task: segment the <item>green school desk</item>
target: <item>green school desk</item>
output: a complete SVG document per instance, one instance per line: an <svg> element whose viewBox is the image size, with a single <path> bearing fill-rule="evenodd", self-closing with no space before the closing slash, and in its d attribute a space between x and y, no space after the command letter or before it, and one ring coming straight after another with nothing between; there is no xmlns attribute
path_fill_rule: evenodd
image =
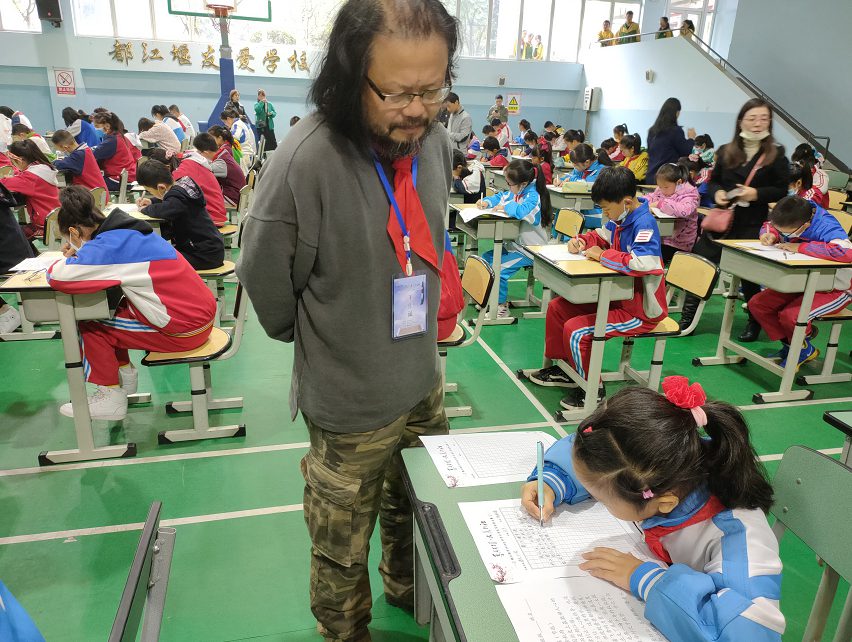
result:
<svg viewBox="0 0 852 642"><path fill-rule="evenodd" d="M473 240L489 239L494 241L493 264L494 275L499 279L502 262L502 250L504 241L515 240L519 235L521 221L517 219L482 216L465 223L459 214L456 219L456 228ZM517 318L513 317L497 318L497 312L499 297L499 287L493 287L490 296L487 316L484 320L485 325L507 325L517 322ZM465 209L477 208L476 204L451 204L450 207L460 212Z"/></svg>
<svg viewBox="0 0 852 642"><path fill-rule="evenodd" d="M789 359L785 368L732 340L731 335L734 313L738 303L737 295L742 278L784 293L803 293L803 298L790 346L802 346L808 319L815 293L833 290L836 271L847 266L833 261L787 260L776 260L756 251L752 251L740 245L755 240L719 240L722 250L720 269L732 276L726 299L717 348L715 355L693 359L693 366L725 365L739 363L745 359L782 378L778 392L754 393L753 400L756 404L809 399L814 395L812 389L792 390L797 370L797 359ZM725 352L730 351L736 355L730 355Z"/></svg>
<svg viewBox="0 0 852 642"><path fill-rule="evenodd" d="M852 410L841 410L839 411L828 411L824 413L823 418L825 422L841 431L844 435L845 439L842 452L839 460L847 466L852 467Z"/></svg>
<svg viewBox="0 0 852 642"><path fill-rule="evenodd" d="M521 483L511 483L448 489L424 447L402 450L404 483L411 499L415 518L414 534L415 548L415 618L419 624L430 624L430 641L493 642L517 642L517 636L476 547L475 543L458 507L458 502L520 498Z"/></svg>
<svg viewBox="0 0 852 642"><path fill-rule="evenodd" d="M58 321L60 327L69 392L73 410L77 447L69 450L46 451L39 454L38 459L39 466L96 459L136 456L136 445L132 443L95 447L91 418L88 407L83 364L76 321L110 318L110 313L106 291L76 295L65 294L52 289L47 283L45 273L22 272L11 277L0 286L0 293L18 293L28 320L35 322Z"/></svg>

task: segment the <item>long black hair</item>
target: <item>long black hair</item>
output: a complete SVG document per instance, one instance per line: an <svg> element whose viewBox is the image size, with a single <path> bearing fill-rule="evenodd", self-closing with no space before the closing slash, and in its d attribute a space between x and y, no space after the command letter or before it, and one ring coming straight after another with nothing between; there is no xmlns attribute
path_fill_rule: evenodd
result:
<svg viewBox="0 0 852 642"><path fill-rule="evenodd" d="M77 110L76 110L71 107L66 107L62 110L61 114L66 127L70 126L74 122L80 119L81 117Z"/></svg>
<svg viewBox="0 0 852 642"><path fill-rule="evenodd" d="M67 236L71 227L99 228L105 219L104 215L96 208L94 199L90 191L81 185L70 185L59 192L60 209L57 215L57 223L61 234Z"/></svg>
<svg viewBox="0 0 852 642"><path fill-rule="evenodd" d="M42 164L53 167L50 161L30 138L24 140L11 143L8 147L8 152L24 160L28 164Z"/></svg>
<svg viewBox="0 0 852 642"><path fill-rule="evenodd" d="M623 136L619 144L621 148L629 148L633 150L633 153L630 157L637 155L641 153L641 147L642 143L640 135L637 133L632 134L627 134Z"/></svg>
<svg viewBox="0 0 852 642"><path fill-rule="evenodd" d="M207 132L215 138L222 138L232 146L236 143L230 131L226 128L222 126L218 125L214 125L208 128Z"/></svg>
<svg viewBox="0 0 852 642"><path fill-rule="evenodd" d="M685 184L690 182L689 169L685 166L679 163L666 163L658 169L656 176L657 178L661 178L665 181L676 184L678 180Z"/></svg>
<svg viewBox="0 0 852 642"><path fill-rule="evenodd" d="M465 178L471 175L472 171L468 168L466 159L464 153L457 149L454 149L452 153L453 157L453 169L454 169L460 166L462 167L460 174L460 178Z"/></svg>
<svg viewBox="0 0 852 642"><path fill-rule="evenodd" d="M93 116L94 124L104 125L105 124L109 124L111 129L110 133L119 136L123 135L127 131L121 119L114 112L99 112Z"/></svg>
<svg viewBox="0 0 852 642"><path fill-rule="evenodd" d="M678 98L670 97L665 100L654 123L648 132L648 138L656 137L659 134L670 129L678 126L677 118L678 114L681 110L681 104Z"/></svg>
<svg viewBox="0 0 852 642"><path fill-rule="evenodd" d="M623 136L629 133L629 129L625 122L624 124L617 125L613 128L613 132L614 136L619 135Z"/></svg>
<svg viewBox="0 0 852 642"><path fill-rule="evenodd" d="M553 214L545 177L543 171L539 171L530 161L523 159L517 159L510 162L504 171L505 178L515 184L525 183L529 184L534 183L540 199L541 226L548 229L553 221Z"/></svg>
<svg viewBox="0 0 852 642"><path fill-rule="evenodd" d="M811 167L807 164L802 162L794 162L790 164L789 173L789 185L801 180L802 184L800 191L805 191L810 190L813 186L813 175Z"/></svg>
<svg viewBox="0 0 852 642"><path fill-rule="evenodd" d="M597 479L606 480L616 495L640 508L648 502L642 492L652 491L656 496L670 491L682 498L704 484L727 508L770 509L774 492L749 438L749 430L741 413L729 403L708 400L701 406L709 420L704 430L709 439L703 437L690 410L677 407L664 396L644 387L632 386L622 389L579 425L575 439L574 454Z"/></svg>
<svg viewBox="0 0 852 642"><path fill-rule="evenodd" d="M563 139L567 142L574 142L581 143L585 142L585 134L582 130L572 129L568 129L563 135Z"/></svg>
<svg viewBox="0 0 852 642"><path fill-rule="evenodd" d="M732 141L724 146L721 156L725 165L732 168L739 167L747 162L744 143L740 134L742 130L742 121L746 113L752 109L764 107L769 111L770 118L768 130L771 134L761 141L758 156L765 155L763 165L767 166L773 163L778 153L776 142L772 135L773 119L773 110L770 104L762 98L755 97L745 102L739 112L737 117Z"/></svg>
<svg viewBox="0 0 852 642"><path fill-rule="evenodd" d="M444 81L449 85L455 77L456 52L459 38L459 24L457 19L449 14L440 0L348 0L339 10L328 39L328 45L317 76L310 89L308 99L316 105L318 111L336 132L357 144L363 144L369 139L369 130L364 112L362 93L375 37L392 27L397 35L421 37L437 34L445 39L448 51L448 65Z"/></svg>

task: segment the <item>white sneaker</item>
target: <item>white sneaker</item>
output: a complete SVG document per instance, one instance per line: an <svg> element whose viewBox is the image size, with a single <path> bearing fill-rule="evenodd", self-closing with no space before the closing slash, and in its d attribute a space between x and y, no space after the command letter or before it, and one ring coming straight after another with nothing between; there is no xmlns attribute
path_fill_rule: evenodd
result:
<svg viewBox="0 0 852 642"><path fill-rule="evenodd" d="M125 392L128 395L132 395L136 393L138 388L138 370L131 365L128 367L119 367L120 386Z"/></svg>
<svg viewBox="0 0 852 642"><path fill-rule="evenodd" d="M10 306L8 310L0 315L0 334L7 334L16 330L21 324L21 318L18 310Z"/></svg>
<svg viewBox="0 0 852 642"><path fill-rule="evenodd" d="M126 392L120 387L113 387L97 386L96 391L88 398L89 410L92 420L106 420L117 421L122 420L126 417L128 404ZM65 403L60 408L60 414L69 417L73 417L72 403Z"/></svg>
<svg viewBox="0 0 852 642"><path fill-rule="evenodd" d="M498 304L497 317L500 319L505 318L509 318L510 316L509 308L508 304Z"/></svg>

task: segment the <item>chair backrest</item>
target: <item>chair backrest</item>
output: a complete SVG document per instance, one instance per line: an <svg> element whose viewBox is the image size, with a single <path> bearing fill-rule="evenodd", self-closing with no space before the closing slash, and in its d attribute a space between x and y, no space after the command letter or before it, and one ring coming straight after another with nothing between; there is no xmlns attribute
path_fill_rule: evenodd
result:
<svg viewBox="0 0 852 642"><path fill-rule="evenodd" d="M466 259L464 272L462 278L462 287L465 293L470 296L475 303L481 307L486 307L494 281L494 273L492 268L489 263L480 257L475 255L471 255Z"/></svg>
<svg viewBox="0 0 852 642"><path fill-rule="evenodd" d="M849 180L849 175L838 170L828 169L823 169L828 176L829 186L830 189L837 189L841 190L845 189Z"/></svg>
<svg viewBox="0 0 852 642"><path fill-rule="evenodd" d="M8 177L14 174L15 169L11 166L4 166L0 168L0 178Z"/></svg>
<svg viewBox="0 0 852 642"><path fill-rule="evenodd" d="M558 211L555 225L556 233L564 235L572 238L580 234L584 223L584 217L579 211L568 208L563 208Z"/></svg>
<svg viewBox="0 0 852 642"><path fill-rule="evenodd" d="M828 191L829 205L829 209L836 210L842 209L842 205L847 199L846 193L841 191L831 189Z"/></svg>
<svg viewBox="0 0 852 642"><path fill-rule="evenodd" d="M246 185L240 188L237 212L238 222L244 218L248 210L248 209L252 195L252 187Z"/></svg>
<svg viewBox="0 0 852 642"><path fill-rule="evenodd" d="M58 213L61 208L55 208L45 217L44 232L44 244L48 250L56 250L61 248L62 242L61 236L58 225Z"/></svg>
<svg viewBox="0 0 852 642"><path fill-rule="evenodd" d="M252 189L254 189L256 179L258 171L255 169L251 169L248 173L246 179L247 186L248 186Z"/></svg>
<svg viewBox="0 0 852 642"><path fill-rule="evenodd" d="M180 150L181 152L186 151L189 147L190 141L186 136L180 143Z"/></svg>
<svg viewBox="0 0 852 642"><path fill-rule="evenodd" d="M667 284L683 290L705 301L710 298L720 273L720 268L709 260L696 254L684 252L676 252L670 263L666 275Z"/></svg>
<svg viewBox="0 0 852 642"><path fill-rule="evenodd" d="M128 171L125 167L120 174L120 182L118 195L117 200L117 204L123 204L127 202Z"/></svg>
<svg viewBox="0 0 852 642"><path fill-rule="evenodd" d="M852 233L852 213L833 209L828 211L835 217L846 232L848 236L848 234Z"/></svg>
<svg viewBox="0 0 852 642"><path fill-rule="evenodd" d="M852 581L852 549L849 545L848 536L852 531L852 481L852 470L833 458L801 445L794 445L786 450L772 482L775 498L771 512L784 527L790 530L840 575L848 581Z"/></svg>
<svg viewBox="0 0 852 642"><path fill-rule="evenodd" d="M217 360L223 360L231 358L239 349L244 330L247 315L248 297L243 288L242 284L238 282L235 296L234 311L235 323L233 327L229 330L231 338L231 344L227 351L220 356Z"/></svg>
<svg viewBox="0 0 852 642"><path fill-rule="evenodd" d="M96 206L100 210L105 209L108 203L108 194L106 190L102 187L91 188L90 192L94 200Z"/></svg>

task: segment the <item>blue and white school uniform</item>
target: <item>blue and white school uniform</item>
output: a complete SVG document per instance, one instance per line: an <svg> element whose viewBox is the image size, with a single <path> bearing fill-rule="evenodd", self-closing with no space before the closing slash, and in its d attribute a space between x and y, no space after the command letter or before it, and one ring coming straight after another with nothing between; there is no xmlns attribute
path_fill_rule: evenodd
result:
<svg viewBox="0 0 852 642"><path fill-rule="evenodd" d="M763 512L758 509L722 509L709 518L686 524L711 501L716 501L703 486L686 496L670 514L646 519L640 524L644 533L661 526L668 531L659 540L671 561L670 565L659 560L642 563L630 576L631 593L645 603L645 617L670 640L729 642L780 642L785 626L785 619L779 608L782 568L776 539ZM574 433L558 441L545 453L544 480L556 495L555 504L575 504L591 498L588 492L576 479L573 466ZM535 469L528 480L538 479Z"/></svg>
<svg viewBox="0 0 852 642"><path fill-rule="evenodd" d="M594 182L600 173L606 166L596 160L585 170L574 169L564 180L564 182ZM595 207L595 208L580 211L585 220L585 227L588 229L596 229L602 226L602 209Z"/></svg>
<svg viewBox="0 0 852 642"><path fill-rule="evenodd" d="M521 220L520 233L516 241L509 241L503 244L501 263L499 293L499 303L506 303L508 296L508 282L511 276L521 269L533 265L532 257L523 249L523 245L542 245L548 242L547 233L541 225L541 213L540 198L534 183L530 183L516 196L509 191L505 191L484 199L491 209L503 204L505 212L509 217ZM493 250L483 254L483 258L493 265Z"/></svg>
<svg viewBox="0 0 852 642"><path fill-rule="evenodd" d="M186 137L184 129L180 122L169 116L163 117L163 123L167 125L175 134L179 142L183 142Z"/></svg>

